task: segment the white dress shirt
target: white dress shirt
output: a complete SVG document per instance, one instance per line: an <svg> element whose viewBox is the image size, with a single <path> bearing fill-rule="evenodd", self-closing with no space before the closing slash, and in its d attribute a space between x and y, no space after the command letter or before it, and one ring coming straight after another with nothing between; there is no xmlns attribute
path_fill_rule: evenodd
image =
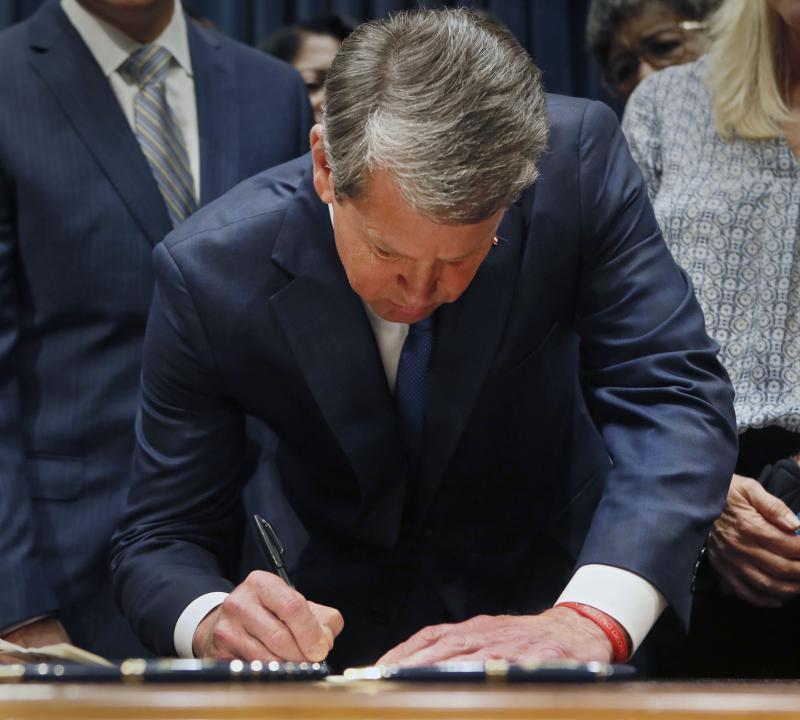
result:
<svg viewBox="0 0 800 720"><path fill-rule="evenodd" d="M625 628L631 639L631 652L635 652L666 606L665 598L652 584L632 572L620 568L599 564L592 564L579 567L556 602L579 602L603 611ZM394 391L401 350L408 332L408 324L390 322L379 317L367 303L363 304L378 345L379 352L390 388ZM217 592L204 595L196 599L186 608L177 621L174 633L174 640L177 653L180 657L193 658L192 641L197 626L204 617L227 598L227 593ZM332 205L328 205L333 219Z"/></svg>
<svg viewBox="0 0 800 720"><path fill-rule="evenodd" d="M169 51L174 60L170 65L165 82L167 102L178 126L182 132L192 173L196 198L200 199L200 171L199 136L194 81L185 20L180 0L175 0L172 17L163 31L153 42ZM89 12L76 0L61 0L61 7L93 55L101 70L108 79L112 89L130 125L134 130L134 100L139 88L136 84L127 80L118 71L131 54L143 46L113 26Z"/></svg>

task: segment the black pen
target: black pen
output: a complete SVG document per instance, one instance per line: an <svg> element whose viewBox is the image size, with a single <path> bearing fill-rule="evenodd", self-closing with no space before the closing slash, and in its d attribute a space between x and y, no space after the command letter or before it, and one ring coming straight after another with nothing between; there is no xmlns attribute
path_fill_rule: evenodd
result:
<svg viewBox="0 0 800 720"><path fill-rule="evenodd" d="M272 527L267 521L258 514L254 514L253 517L257 531L257 535L262 552L266 559L274 568L280 578L288 585L293 588L295 588L286 571L283 559L284 549Z"/></svg>
<svg viewBox="0 0 800 720"><path fill-rule="evenodd" d="M254 514L253 518L256 528L256 533L262 552L266 559L274 568L279 577L288 585L294 589L294 585L290 579L286 570L283 558L284 553L284 549L270 523L258 514ZM328 672L327 662L323 661L319 664L324 672Z"/></svg>

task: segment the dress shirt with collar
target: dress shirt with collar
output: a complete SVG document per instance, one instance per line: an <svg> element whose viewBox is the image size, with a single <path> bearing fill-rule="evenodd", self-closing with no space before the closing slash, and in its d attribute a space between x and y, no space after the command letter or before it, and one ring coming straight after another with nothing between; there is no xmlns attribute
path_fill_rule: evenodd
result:
<svg viewBox="0 0 800 720"><path fill-rule="evenodd" d="M631 651L635 652L666 606L665 598L652 584L634 573L612 566L597 564L590 564L579 567L556 602L576 602L591 606L604 612L625 628L631 639ZM364 307L375 337L390 389L394 392L398 366L403 344L408 333L408 324L390 322L381 318L364 302ZM226 599L228 593L214 592L201 596L188 605L177 621L174 633L174 641L177 654L185 658L193 658L192 641L197 627L204 617ZM333 223L333 207L329 205L330 216Z"/></svg>
<svg viewBox="0 0 800 720"><path fill-rule="evenodd" d="M163 32L152 42L168 50L174 60L170 65L166 78L166 92L167 102L184 139L192 173L196 198L200 199L200 173L199 136L194 82L185 18L180 0L175 0L172 17ZM115 27L86 10L77 0L61 0L61 7L91 52L110 84L132 129L134 128L134 100L138 90L137 85L124 79L119 70L131 54L143 45L129 37Z"/></svg>

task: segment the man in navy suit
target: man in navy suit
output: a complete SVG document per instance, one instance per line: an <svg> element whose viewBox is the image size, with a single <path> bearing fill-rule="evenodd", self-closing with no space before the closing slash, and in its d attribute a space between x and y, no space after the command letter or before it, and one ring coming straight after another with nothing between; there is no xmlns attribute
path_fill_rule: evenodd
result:
<svg viewBox="0 0 800 720"><path fill-rule="evenodd" d="M311 117L302 82L291 68L186 20L179 1L109 2L102 0L50 0L30 19L0 34L0 578L0 635L26 646L66 639L113 657L142 653L142 649L112 601L106 548L127 494L145 320L153 289L151 250L180 220L164 193L174 174L158 177L155 168L181 154L188 211L213 199L247 177L307 151ZM163 73L149 90L166 94L162 106L175 144L172 156L146 155L139 114L143 84L127 72L128 59L145 44L163 55Z"/></svg>
<svg viewBox="0 0 800 720"><path fill-rule="evenodd" d="M667 603L687 619L693 566L710 525L722 507L736 449L732 393L688 281L665 248L642 182L611 112L599 103L545 96L532 61L508 32L464 11L421 11L362 26L344 43L328 77L324 122L311 131L311 156L254 177L194 216L154 251L157 289L145 339L142 398L128 507L112 547L115 593L141 639L159 652L219 657L330 661L337 667L376 661L422 664L451 659L628 659ZM243 449L245 413L261 418L277 434L281 492L261 511L279 524L294 590L274 574L255 569L237 587L224 579L220 561L239 532L237 469Z"/></svg>

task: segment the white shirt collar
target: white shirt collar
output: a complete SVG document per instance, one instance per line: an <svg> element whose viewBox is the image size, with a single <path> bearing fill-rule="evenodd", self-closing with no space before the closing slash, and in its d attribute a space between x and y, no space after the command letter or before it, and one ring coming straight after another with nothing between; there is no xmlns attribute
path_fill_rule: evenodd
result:
<svg viewBox="0 0 800 720"><path fill-rule="evenodd" d="M123 33L115 27L86 10L77 0L61 0L61 7L92 53L106 78L113 74L141 44ZM160 36L152 42L167 49L180 66L191 76L192 70L186 27L186 21L180 0L174 0L173 15Z"/></svg>

